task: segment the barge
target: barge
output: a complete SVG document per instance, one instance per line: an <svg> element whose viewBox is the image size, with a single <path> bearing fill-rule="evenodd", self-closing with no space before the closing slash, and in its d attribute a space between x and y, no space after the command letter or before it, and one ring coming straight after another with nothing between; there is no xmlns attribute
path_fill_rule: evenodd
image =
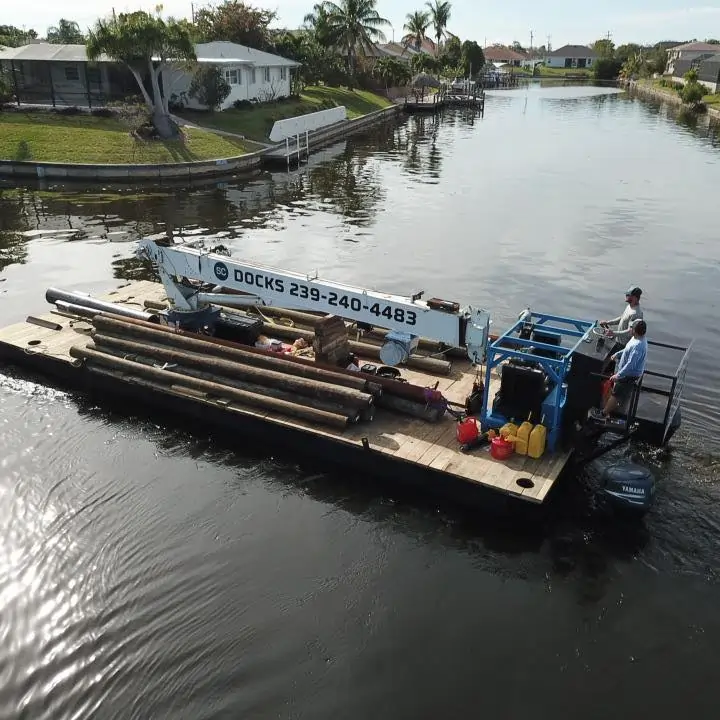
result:
<svg viewBox="0 0 720 720"><path fill-rule="evenodd" d="M152 262L162 282L139 281L123 284L102 298L50 289L46 296L53 310L0 330L0 358L11 365L57 379L63 386L94 394L107 395L132 408L130 400L213 426L229 436L236 450L253 449L262 442L278 455L284 450L375 476L381 476L473 504L543 506L564 472L637 435L655 444L666 444L680 423L680 404L689 348L674 347L683 354L673 373L653 373L669 386L660 389L644 381L623 418L607 429L587 425L587 410L599 404L607 351L596 323L527 311L503 333L492 335L487 311L435 298L393 296L237 261L190 247L169 246L142 240L138 253ZM491 449L490 430L529 419L548 433L539 457L515 453L502 460ZM652 483L635 467L608 476L608 495L646 510L652 498ZM460 426L475 418L479 434L469 442L460 437Z"/></svg>

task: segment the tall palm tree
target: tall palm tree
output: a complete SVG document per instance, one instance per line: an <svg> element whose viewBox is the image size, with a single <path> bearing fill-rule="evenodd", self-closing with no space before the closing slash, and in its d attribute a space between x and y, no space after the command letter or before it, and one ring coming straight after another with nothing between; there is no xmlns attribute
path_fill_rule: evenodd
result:
<svg viewBox="0 0 720 720"><path fill-rule="evenodd" d="M436 40L436 55L439 55L440 49L440 41L446 30L450 18L451 10L451 3L447 0L434 0L431 3L429 0L425 3L429 9L430 15L430 23L433 26Z"/></svg>
<svg viewBox="0 0 720 720"><path fill-rule="evenodd" d="M388 20L380 16L376 8L376 0L340 0L336 3L328 0L322 4L328 15L326 22L336 44L347 53L348 69L352 78L355 74L356 64L356 55L358 51L365 54L371 49L376 41L385 42L385 36L380 28L391 25Z"/></svg>
<svg viewBox="0 0 720 720"><path fill-rule="evenodd" d="M313 6L312 12L305 15L304 20L305 25L312 30L318 43L324 47L330 47L333 43L332 34L328 25L328 19L329 15L324 3L318 3Z"/></svg>
<svg viewBox="0 0 720 720"><path fill-rule="evenodd" d="M406 46L412 43L417 51L419 51L426 36L426 32L430 24L430 14L426 11L417 11L406 14L406 22L403 28L407 33L401 40Z"/></svg>

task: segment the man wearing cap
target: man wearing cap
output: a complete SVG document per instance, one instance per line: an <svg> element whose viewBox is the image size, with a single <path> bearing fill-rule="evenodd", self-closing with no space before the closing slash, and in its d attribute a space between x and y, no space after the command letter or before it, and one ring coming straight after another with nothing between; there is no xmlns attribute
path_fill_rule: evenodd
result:
<svg viewBox="0 0 720 720"><path fill-rule="evenodd" d="M634 320L643 319L643 311L640 305L640 298L643 290L636 286L632 286L626 291L625 298L627 305L621 315L611 320L604 320L599 323L601 327L609 328L617 325L617 330L613 331L611 336L615 341L615 345L613 348L613 354L624 348L632 336L630 325Z"/></svg>
<svg viewBox="0 0 720 720"><path fill-rule="evenodd" d="M613 354L611 358L617 362L616 371L610 378L613 384L612 390L601 413L606 418L618 410L619 406L624 406L632 393L633 388L641 378L645 370L647 354L647 340L646 336L647 326L644 320L636 319L631 324L630 328L631 338L622 350ZM598 417L596 412L594 417Z"/></svg>

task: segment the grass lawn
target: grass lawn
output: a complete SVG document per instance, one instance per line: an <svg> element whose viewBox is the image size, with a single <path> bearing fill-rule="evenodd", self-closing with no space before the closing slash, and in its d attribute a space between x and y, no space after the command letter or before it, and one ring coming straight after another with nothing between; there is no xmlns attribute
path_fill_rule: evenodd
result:
<svg viewBox="0 0 720 720"><path fill-rule="evenodd" d="M185 129L186 141L140 141L133 138L126 127L117 120L86 115L65 116L49 113L0 112L0 159L41 161L46 162L119 164L154 164L193 161L233 157L258 149L243 141L195 129ZM27 153L22 146L23 140L27 145Z"/></svg>
<svg viewBox="0 0 720 720"><path fill-rule="evenodd" d="M180 115L193 124L202 125L240 134L251 140L268 143L268 136L275 121L286 118L344 105L349 119L353 119L391 105L392 101L368 91L319 86L305 88L298 100L289 100L266 104L259 104L251 108L239 109L232 108L221 112L211 113L186 111Z"/></svg>

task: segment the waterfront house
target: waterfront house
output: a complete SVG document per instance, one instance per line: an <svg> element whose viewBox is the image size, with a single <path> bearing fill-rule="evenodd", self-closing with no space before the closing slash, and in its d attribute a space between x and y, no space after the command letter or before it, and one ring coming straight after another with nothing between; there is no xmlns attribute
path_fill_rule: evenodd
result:
<svg viewBox="0 0 720 720"><path fill-rule="evenodd" d="M684 75L692 69L696 69L698 76L698 82L706 87L710 93L717 93L720 89L720 53L710 54L708 53L691 60L675 60L673 69L674 73L672 77L673 81L685 84Z"/></svg>
<svg viewBox="0 0 720 720"><path fill-rule="evenodd" d="M700 56L709 56L718 53L718 45L704 42L691 42L678 45L668 50L668 59L665 74L667 75L683 77L684 73L680 71L683 65L676 67L679 63L689 63L702 57Z"/></svg>
<svg viewBox="0 0 720 720"><path fill-rule="evenodd" d="M510 48L500 45L494 45L489 47L484 48L483 51L486 63L490 63L498 67L505 66L520 67L526 56Z"/></svg>
<svg viewBox="0 0 720 720"><path fill-rule="evenodd" d="M597 57L596 52L587 46L577 45L566 45L548 54L546 60L546 67L573 69L591 68Z"/></svg>
<svg viewBox="0 0 720 720"><path fill-rule="evenodd" d="M137 83L127 68L104 57L93 63L88 61L84 45L69 45L42 43L38 42L0 51L0 68L10 80L12 90L21 102L28 104L74 106L94 106L101 105L112 99L139 94Z"/></svg>
<svg viewBox="0 0 720 720"><path fill-rule="evenodd" d="M244 100L263 102L289 96L291 92L291 71L300 66L299 62L232 42L224 41L215 41L196 45L195 50L198 64L214 65L220 68L231 89L230 93L220 108L226 109L232 106L234 102ZM171 94L183 99L187 107L201 109L202 105L187 95L193 76L193 69L183 69L177 68L162 72L162 78Z"/></svg>
<svg viewBox="0 0 720 720"><path fill-rule="evenodd" d="M70 45L35 43L0 52L0 67L9 74L15 92L22 103L68 106L99 106L111 101L139 95L139 89L133 76L124 65L104 56L92 63L88 61L84 45ZM195 45L197 64L207 64L219 66L232 91L221 107L228 108L237 100L265 101L290 95L291 71L301 65L295 61L234 43L217 41ZM199 103L187 95L195 68L173 68L162 73L161 80L169 93L183 99L188 107L201 108Z"/></svg>

